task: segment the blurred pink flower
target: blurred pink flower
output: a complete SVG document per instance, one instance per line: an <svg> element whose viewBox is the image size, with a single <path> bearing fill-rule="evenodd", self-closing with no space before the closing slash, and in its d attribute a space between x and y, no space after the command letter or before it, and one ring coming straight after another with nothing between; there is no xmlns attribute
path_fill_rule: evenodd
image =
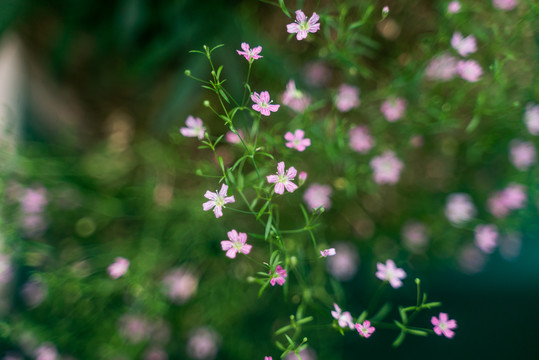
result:
<svg viewBox="0 0 539 360"><path fill-rule="evenodd" d="M194 331L188 341L187 346L187 352L189 356L195 359L202 360L209 360L214 359L217 353L218 349L219 336L212 330L208 328L204 327L200 327Z"/></svg>
<svg viewBox="0 0 539 360"><path fill-rule="evenodd" d="M323 206L325 210L330 209L331 205L330 195L332 194L332 188L328 185L324 185L313 183L308 187L303 196L303 199L308 206L310 210L316 209L321 206Z"/></svg>
<svg viewBox="0 0 539 360"><path fill-rule="evenodd" d="M287 132L284 136L285 140L287 140L286 146L289 148L294 148L300 152L304 151L307 147L311 145L311 140L307 138L303 138L305 134L303 130L299 129L298 129L292 134L291 132Z"/></svg>
<svg viewBox="0 0 539 360"><path fill-rule="evenodd" d="M314 33L320 30L319 16L314 12L308 20L302 10L296 10L296 22L287 25L287 33L296 33L297 40L302 40L306 38L309 33Z"/></svg>
<svg viewBox="0 0 539 360"><path fill-rule="evenodd" d="M469 195L464 193L456 193L449 195L446 205L445 210L445 215L450 222L457 225L464 223L468 221L473 218L476 214L476 209Z"/></svg>
<svg viewBox="0 0 539 360"><path fill-rule="evenodd" d="M374 331L375 331L375 327L371 326L371 324L369 320L365 320L362 324L357 323L356 322L355 327L361 337L369 338Z"/></svg>
<svg viewBox="0 0 539 360"><path fill-rule="evenodd" d="M370 166L374 172L373 176L376 183L381 184L394 184L399 181L401 172L404 166L403 162L395 156L395 152L388 150L381 155L375 157L371 159Z"/></svg>
<svg viewBox="0 0 539 360"><path fill-rule="evenodd" d="M273 360L271 356L266 356L265 355L264 360Z"/></svg>
<svg viewBox="0 0 539 360"><path fill-rule="evenodd" d="M299 357L293 352L288 353L284 359L285 360L299 360L301 356L301 360L316 360L316 356L315 352L311 349L309 348L305 348L299 352Z"/></svg>
<svg viewBox="0 0 539 360"><path fill-rule="evenodd" d="M338 280L345 281L352 279L357 272L359 260L357 249L352 245L348 243L341 243L343 242L334 244L336 251L336 255L328 258L327 265L328 272Z"/></svg>
<svg viewBox="0 0 539 360"><path fill-rule="evenodd" d="M241 130L237 129L236 131L238 132L239 136L237 134L231 131L229 131L226 133L225 140L229 143L236 144L240 144L241 142L240 135L243 139L245 138L243 133Z"/></svg>
<svg viewBox="0 0 539 360"><path fill-rule="evenodd" d="M435 80L449 81L457 75L457 63L458 59L450 55L446 54L442 54L431 59L425 71L425 75L428 79Z"/></svg>
<svg viewBox="0 0 539 360"><path fill-rule="evenodd" d="M299 113L302 113L310 105L311 101L310 96L301 91L296 88L294 80L290 80L286 86L286 90L282 96L282 103L287 106Z"/></svg>
<svg viewBox="0 0 539 360"><path fill-rule="evenodd" d="M523 171L527 170L531 166L536 162L536 151L534 146L532 142L528 142L517 140L513 140L510 144L510 159L512 163L518 170Z"/></svg>
<svg viewBox="0 0 539 360"><path fill-rule="evenodd" d="M448 5L447 10L448 12L453 14L456 13L460 12L461 8L461 5L459 1L451 1Z"/></svg>
<svg viewBox="0 0 539 360"><path fill-rule="evenodd" d="M483 270L485 266L486 260L486 255L480 250L475 246L470 244L465 246L460 249L457 255L457 260L461 270L466 273L471 274L477 273Z"/></svg>
<svg viewBox="0 0 539 360"><path fill-rule="evenodd" d="M524 186L516 183L511 183L503 190L502 195L502 199L503 203L507 208L511 210L515 210L523 208L525 205L527 198L526 190Z"/></svg>
<svg viewBox="0 0 539 360"><path fill-rule="evenodd" d="M289 192L293 192L299 187L291 181L294 179L297 173L296 169L294 167L290 167L285 175L285 162L279 162L277 168L277 175L271 175L267 176L268 183L275 183L275 193L279 194L283 194L285 189Z"/></svg>
<svg viewBox="0 0 539 360"><path fill-rule="evenodd" d="M22 215L21 221L22 221L21 225L24 231L25 236L31 238L35 238L40 236L44 233L47 228L47 222L41 213L27 213Z"/></svg>
<svg viewBox="0 0 539 360"><path fill-rule="evenodd" d="M370 134L369 128L366 126L359 126L351 128L349 132L349 144L352 150L364 154L366 153L374 146L375 142L373 138Z"/></svg>
<svg viewBox="0 0 539 360"><path fill-rule="evenodd" d="M249 254L253 245L246 244L247 238L247 233L239 233L235 230L232 230L227 233L229 240L225 240L221 241L221 246L223 251L226 251L226 256L232 259L235 258L237 253Z"/></svg>
<svg viewBox="0 0 539 360"><path fill-rule="evenodd" d="M424 142L424 140L423 136L419 135L415 135L410 138L410 143L413 147L417 148L423 146Z"/></svg>
<svg viewBox="0 0 539 360"><path fill-rule="evenodd" d="M59 355L56 348L53 344L49 343L44 343L41 345L36 349L34 351L35 360L55 360L59 358Z"/></svg>
<svg viewBox="0 0 539 360"><path fill-rule="evenodd" d="M20 200L21 210L25 213L41 213L44 209L48 202L46 195L46 190L42 186L37 188L29 188L25 190Z"/></svg>
<svg viewBox="0 0 539 360"><path fill-rule="evenodd" d="M234 196L227 197L228 186L226 184L222 184L220 191L214 193L208 190L203 197L211 200L202 204L204 211L208 211L213 208L214 213L217 219L223 215L222 210L226 204L235 202Z"/></svg>
<svg viewBox="0 0 539 360"><path fill-rule="evenodd" d="M184 127L180 128L180 132L183 136L188 137L198 137L199 141L203 139L205 134L205 128L201 119L199 118L194 118L193 116L189 115L186 120L186 123L187 127Z"/></svg>
<svg viewBox="0 0 539 360"><path fill-rule="evenodd" d="M512 232L501 238L499 246L499 252L501 256L507 260L515 260L520 253L522 245L521 234L514 232Z"/></svg>
<svg viewBox="0 0 539 360"><path fill-rule="evenodd" d="M270 284L275 287L275 283L282 286L285 283L287 275L287 271L284 269L279 265L277 265L274 273L272 274L270 269L269 276L270 274Z"/></svg>
<svg viewBox="0 0 539 360"><path fill-rule="evenodd" d="M502 192L499 191L494 193L489 197L487 204L488 211L496 217L499 218L503 218L507 216L510 210L510 209L507 208L505 204L502 196Z"/></svg>
<svg viewBox="0 0 539 360"><path fill-rule="evenodd" d="M163 279L163 283L166 289L167 295L174 303L181 305L191 298L197 290L198 284L198 278L191 272L183 268L175 268L168 272Z"/></svg>
<svg viewBox="0 0 539 360"><path fill-rule="evenodd" d="M322 62L318 61L307 64L304 69L304 75L305 81L309 84L317 87L321 87L327 85L331 78L331 69Z"/></svg>
<svg viewBox="0 0 539 360"><path fill-rule="evenodd" d="M384 6L382 10L382 16L383 18L387 17L387 16L389 13L389 8L388 6Z"/></svg>
<svg viewBox="0 0 539 360"><path fill-rule="evenodd" d="M123 314L119 321L119 332L121 336L130 342L134 344L139 343L142 341L146 340L150 337L151 329L151 325L145 317L137 315Z"/></svg>
<svg viewBox="0 0 539 360"><path fill-rule="evenodd" d="M263 91L259 94L255 91L251 96L251 98L254 103L252 106L253 109L258 112L265 116L269 116L271 112L275 112L279 110L280 105L271 104L270 96L268 91Z"/></svg>
<svg viewBox="0 0 539 360"><path fill-rule="evenodd" d="M352 316L349 312L341 312L341 308L335 303L334 304L333 303L335 310L331 311L331 316L332 314L333 318L337 320L340 327L343 328L349 327L352 330L354 327Z"/></svg>
<svg viewBox="0 0 539 360"><path fill-rule="evenodd" d="M339 88L338 93L335 99L335 104L338 110L342 112L346 112L350 110L359 106L360 104L359 95L360 91L357 87L346 84L342 84Z"/></svg>
<svg viewBox="0 0 539 360"><path fill-rule="evenodd" d="M242 42L241 47L243 51L237 50L236 50L238 54L244 56L247 61L251 62L258 59L263 57L259 55L262 50L262 46L253 47L255 48L251 49L248 43Z"/></svg>
<svg viewBox="0 0 539 360"><path fill-rule="evenodd" d="M451 39L451 45L461 56L465 57L477 51L476 39L472 34L464 38L460 32L455 32Z"/></svg>
<svg viewBox="0 0 539 360"><path fill-rule="evenodd" d="M46 298L48 293L46 284L41 281L37 279L33 279L35 280L30 280L26 282L23 286L21 290L21 295L24 302L28 307L33 308L39 306Z"/></svg>
<svg viewBox="0 0 539 360"><path fill-rule="evenodd" d="M325 249L320 251L321 256L324 257L332 256L336 255L336 251L335 248L328 248L330 249Z"/></svg>
<svg viewBox="0 0 539 360"><path fill-rule="evenodd" d="M406 278L406 274L403 269L397 268L395 263L392 259L388 259L385 265L381 263L377 263L377 268L376 277L383 281L388 281L393 288L397 288L401 287L403 283L402 283L401 279Z"/></svg>
<svg viewBox="0 0 539 360"><path fill-rule="evenodd" d="M467 61L462 60L457 63L457 71L461 78L470 82L478 82L483 72L481 66L474 60L465 60Z"/></svg>
<svg viewBox="0 0 539 360"><path fill-rule="evenodd" d="M130 263L128 259L121 257L116 257L114 262L110 265L109 266L107 270L111 278L116 279L124 275L127 271L129 267Z"/></svg>
<svg viewBox="0 0 539 360"><path fill-rule="evenodd" d="M395 98L396 97L390 97L382 104L381 109L382 114L385 116L386 120L390 122L394 122L400 119L404 114L407 104L405 99L399 97Z"/></svg>
<svg viewBox="0 0 539 360"><path fill-rule="evenodd" d="M475 227L475 243L477 247L486 253L492 253L497 245L498 231L496 225L479 225Z"/></svg>
<svg viewBox="0 0 539 360"><path fill-rule="evenodd" d="M457 324L455 320L449 320L447 313L440 313L438 318L434 317L431 318L431 322L434 327L434 332L438 335L443 335L448 338L452 338L454 335L453 329L457 328Z"/></svg>
<svg viewBox="0 0 539 360"><path fill-rule="evenodd" d="M5 254L0 253L0 284L4 284L8 282L12 279L13 273L13 268L11 264L11 260L9 256Z"/></svg>
<svg viewBox="0 0 539 360"><path fill-rule="evenodd" d="M403 244L407 249L415 253L419 253L424 251L428 244L428 239L426 226L420 222L407 222L403 227L401 231L401 235Z"/></svg>
<svg viewBox="0 0 539 360"><path fill-rule="evenodd" d="M146 351L144 356L144 360L168 360L168 356L166 352L162 349L160 348L151 348Z"/></svg>
<svg viewBox="0 0 539 360"><path fill-rule="evenodd" d="M492 0L493 6L498 9L508 11L513 9L518 5L518 1L516 0Z"/></svg>
<svg viewBox="0 0 539 360"><path fill-rule="evenodd" d="M527 127L530 134L535 135L539 134L539 105L532 103L528 103L526 107L526 111L524 117L524 121Z"/></svg>

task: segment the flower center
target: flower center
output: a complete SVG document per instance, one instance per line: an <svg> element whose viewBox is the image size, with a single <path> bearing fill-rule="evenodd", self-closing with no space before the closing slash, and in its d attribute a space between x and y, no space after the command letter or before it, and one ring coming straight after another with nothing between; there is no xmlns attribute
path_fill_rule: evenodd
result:
<svg viewBox="0 0 539 360"><path fill-rule="evenodd" d="M220 207L224 206L224 198L218 195L217 198L216 200L215 198L215 205L218 206L222 206Z"/></svg>
<svg viewBox="0 0 539 360"><path fill-rule="evenodd" d="M278 175L278 182L281 183L286 183L288 180L287 176L284 174L282 175ZM295 140L294 143L295 145Z"/></svg>
<svg viewBox="0 0 539 360"><path fill-rule="evenodd" d="M236 250L240 251L242 247L242 244L238 241L236 242L234 242L233 245Z"/></svg>
<svg viewBox="0 0 539 360"><path fill-rule="evenodd" d="M298 24L300 25L299 26L300 30L305 31L307 31L309 29L309 25L308 22L302 22Z"/></svg>

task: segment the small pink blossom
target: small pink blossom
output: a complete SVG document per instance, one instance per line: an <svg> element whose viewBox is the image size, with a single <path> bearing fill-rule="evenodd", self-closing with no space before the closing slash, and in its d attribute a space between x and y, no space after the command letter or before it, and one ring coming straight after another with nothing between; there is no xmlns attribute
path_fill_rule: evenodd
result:
<svg viewBox="0 0 539 360"><path fill-rule="evenodd" d="M296 10L296 22L287 25L287 33L296 33L297 40L302 40L306 38L309 33L314 33L320 30L319 16L314 12L308 20L302 10Z"/></svg>
<svg viewBox="0 0 539 360"><path fill-rule="evenodd" d="M8 282L12 279L13 275L13 267L12 267L10 258L8 255L0 253L0 284L4 284Z"/></svg>
<svg viewBox="0 0 539 360"><path fill-rule="evenodd" d="M450 55L446 54L442 54L431 59L425 71L425 75L428 79L435 80L447 81L453 79L457 74L457 63L458 59Z"/></svg>
<svg viewBox="0 0 539 360"><path fill-rule="evenodd" d="M129 267L130 263L126 258L120 257L116 257L114 263L110 264L107 270L111 278L116 279L124 275L127 271Z"/></svg>
<svg viewBox="0 0 539 360"><path fill-rule="evenodd" d="M341 312L341 308L335 303L333 304L335 309L335 310L331 311L331 316L332 314L333 318L337 320L340 327L343 328L349 327L352 330L354 327L352 316L349 311L345 312Z"/></svg>
<svg viewBox="0 0 539 360"><path fill-rule="evenodd" d="M449 196L447 202L445 209L445 214L449 221L456 225L461 224L466 222L473 218L476 214L476 209L469 195L464 193L454 193Z"/></svg>
<svg viewBox="0 0 539 360"><path fill-rule="evenodd" d="M516 0L492 0L493 6L501 10L508 11L512 10L518 5L518 1Z"/></svg>
<svg viewBox="0 0 539 360"><path fill-rule="evenodd" d="M388 258L385 265L381 263L377 263L377 270L376 275L379 279L384 281L388 281L393 288L397 288L401 287L403 283L402 283L401 279L403 279L407 276L403 269L397 268L394 261Z"/></svg>
<svg viewBox="0 0 539 360"><path fill-rule="evenodd" d="M175 303L180 305L186 302L196 293L198 286L198 277L190 271L183 268L175 268L168 272L163 279L163 283L165 287L167 296Z"/></svg>
<svg viewBox="0 0 539 360"><path fill-rule="evenodd" d="M361 337L369 338L374 331L375 331L375 327L372 327L370 322L369 320L365 320L362 324L357 323L356 322L355 327Z"/></svg>
<svg viewBox="0 0 539 360"><path fill-rule="evenodd" d="M479 225L475 227L475 243L477 247L486 253L492 253L497 245L498 231L496 225Z"/></svg>
<svg viewBox="0 0 539 360"><path fill-rule="evenodd" d="M510 210L506 206L501 191L497 191L490 196L487 202L487 207L489 212L493 215L498 218L503 218L507 216Z"/></svg>
<svg viewBox="0 0 539 360"><path fill-rule="evenodd" d="M516 183L511 183L503 190L502 195L502 199L503 203L507 208L511 210L515 210L520 209L524 207L527 199L526 191L524 186Z"/></svg>
<svg viewBox="0 0 539 360"><path fill-rule="evenodd" d="M255 91L251 96L251 98L254 103L252 106L253 109L258 112L265 116L269 116L271 112L275 112L279 110L280 105L273 105L268 91L263 91L259 94Z"/></svg>
<svg viewBox="0 0 539 360"><path fill-rule="evenodd" d="M394 184L398 182L400 178L400 174L404 166L403 162L398 158L394 155L396 154L392 151L388 150L381 155L374 157L370 162L370 166L374 173L374 181L379 184Z"/></svg>
<svg viewBox="0 0 539 360"><path fill-rule="evenodd" d="M528 142L517 140L513 140L510 144L510 159L512 163L517 169L521 171L525 171L536 162L536 151L534 146L532 142Z"/></svg>
<svg viewBox="0 0 539 360"><path fill-rule="evenodd" d="M231 231L227 233L229 240L225 240L221 241L222 250L226 252L226 256L232 259L235 258L237 253L249 254L253 245L246 244L247 238L246 233L239 233L235 230L231 230Z"/></svg>
<svg viewBox="0 0 539 360"><path fill-rule="evenodd" d="M290 80L287 85L285 91L282 96L282 103L287 106L299 113L302 113L310 105L311 101L310 96L301 91L296 88L294 80Z"/></svg>
<svg viewBox="0 0 539 360"><path fill-rule="evenodd" d="M346 84L342 84L339 88L338 93L335 99L335 104L338 110L342 112L347 112L354 108L359 107L360 103L359 96L360 91L357 87Z"/></svg>
<svg viewBox="0 0 539 360"><path fill-rule="evenodd" d="M317 62L313 62L306 65L304 69L304 77L306 82L313 86L320 87L327 85L330 80L332 76L332 72L330 68L322 62L318 61Z"/></svg>
<svg viewBox="0 0 539 360"><path fill-rule="evenodd" d="M38 279L33 279L26 282L23 286L21 291L21 295L23 300L28 307L33 308L38 306L46 299L48 292L47 287L45 283Z"/></svg>
<svg viewBox="0 0 539 360"><path fill-rule="evenodd" d="M180 128L180 132L183 136L188 137L198 137L199 140L203 139L205 134L205 128L201 119L199 118L194 118L193 116L189 115L186 120L186 123L187 127L184 127Z"/></svg>
<svg viewBox="0 0 539 360"><path fill-rule="evenodd" d="M390 122L394 122L400 119L404 114L406 107L406 100L400 97L396 98L394 97L390 97L383 103L381 107L381 111L385 118Z"/></svg>
<svg viewBox="0 0 539 360"><path fill-rule="evenodd" d="M481 66L474 60L469 60L463 61L464 60L457 62L457 71L460 76L465 80L469 82L478 82L483 72Z"/></svg>
<svg viewBox="0 0 539 360"><path fill-rule="evenodd" d="M389 8L388 6L384 6L382 10L382 16L383 18L387 17L387 16L389 13Z"/></svg>
<svg viewBox="0 0 539 360"><path fill-rule="evenodd" d="M139 343L149 338L151 334L151 324L147 318L138 315L124 314L119 321L119 331L121 336L130 342L134 344Z"/></svg>
<svg viewBox="0 0 539 360"><path fill-rule="evenodd" d="M250 49L250 47L248 43L242 42L241 47L243 51L237 50L236 50L238 54L244 56L247 61L251 62L258 59L263 57L259 55L262 50L262 46L258 46L252 49Z"/></svg>
<svg viewBox="0 0 539 360"><path fill-rule="evenodd" d="M329 273L340 281L347 281L353 278L357 272L359 263L359 258L357 250L354 246L348 243L342 242L335 244L336 254L335 256L329 257L326 263Z"/></svg>
<svg viewBox="0 0 539 360"><path fill-rule="evenodd" d="M349 144L352 150L364 154L368 152L374 146L375 142L373 138L370 134L369 128L366 126L358 126L352 128L349 132Z"/></svg>
<svg viewBox="0 0 539 360"><path fill-rule="evenodd" d="M282 286L285 283L287 275L287 271L284 269L279 265L277 265L275 271L276 272L272 274L270 269L269 276L270 274L270 284L275 287L275 283Z"/></svg>
<svg viewBox="0 0 539 360"><path fill-rule="evenodd" d="M403 227L401 231L401 235L404 246L411 251L415 253L419 253L424 251L428 244L429 239L428 238L426 226L420 222L407 222Z"/></svg>
<svg viewBox="0 0 539 360"><path fill-rule="evenodd" d="M218 350L219 337L217 333L209 328L205 327L201 327L194 330L187 343L187 354L192 358L199 360L209 360L214 359L217 354Z"/></svg>
<svg viewBox="0 0 539 360"><path fill-rule="evenodd" d="M453 14L456 13L460 12L461 8L461 5L459 1L451 1L448 5L447 10L448 12Z"/></svg>
<svg viewBox="0 0 539 360"><path fill-rule="evenodd" d="M290 167L285 175L285 162L279 162L277 168L277 175L271 175L267 176L268 183L275 183L275 193L279 194L283 194L285 189L289 192L293 192L299 187L291 181L294 179L297 173L296 169L294 167Z"/></svg>
<svg viewBox="0 0 539 360"><path fill-rule="evenodd" d="M332 256L336 255L336 251L335 248L328 248L330 249L325 249L320 251L321 256L324 257Z"/></svg>
<svg viewBox="0 0 539 360"><path fill-rule="evenodd" d="M527 127L530 134L535 135L539 134L539 104L529 103L528 103L526 107L526 111L524 117L524 121Z"/></svg>
<svg viewBox="0 0 539 360"><path fill-rule="evenodd" d="M273 360L271 356L266 356L265 355L264 360Z"/></svg>
<svg viewBox="0 0 539 360"><path fill-rule="evenodd" d="M284 136L285 140L287 140L286 146L289 148L293 148L301 152L305 150L306 148L307 147L311 145L311 140L307 138L304 138L305 133L302 129L298 129L292 134L291 132L287 132Z"/></svg>
<svg viewBox="0 0 539 360"><path fill-rule="evenodd" d="M53 344L49 343L44 343L41 345L36 349L34 351L35 360L57 360L59 355L56 348Z"/></svg>
<svg viewBox="0 0 539 360"><path fill-rule="evenodd" d="M447 313L440 313L438 318L434 317L431 318L431 322L434 327L434 332L439 336L443 335L448 338L452 338L454 335L453 329L457 328L457 324L455 320L449 320Z"/></svg>
<svg viewBox="0 0 539 360"><path fill-rule="evenodd" d="M331 202L330 197L332 190L329 185L321 185L316 183L312 183L307 189L304 194L303 199L310 209L316 209L321 206L328 210L331 206Z"/></svg>
<svg viewBox="0 0 539 360"><path fill-rule="evenodd" d="M237 132L238 134L235 133L231 131L228 131L226 134L225 139L228 143L235 144L240 144L241 142L240 135L242 139L243 137L244 139L244 135L242 131L238 129ZM239 137L238 135L239 133Z"/></svg>
<svg viewBox="0 0 539 360"><path fill-rule="evenodd" d="M305 348L302 350L297 354L294 352L289 352L284 359L285 360L316 360L316 353L310 348Z"/></svg>
<svg viewBox="0 0 539 360"><path fill-rule="evenodd" d="M303 171L301 171L298 176L299 186L303 185L305 182L308 176L307 172Z"/></svg>
<svg viewBox="0 0 539 360"><path fill-rule="evenodd" d="M472 34L464 38L460 32L455 32L452 37L451 42L452 47L462 56L465 57L477 51L476 39Z"/></svg>
<svg viewBox="0 0 539 360"><path fill-rule="evenodd" d="M458 253L457 258L460 269L464 272L468 274L472 274L480 272L485 267L486 261L486 255L480 250L475 246L468 244L461 248Z"/></svg>
<svg viewBox="0 0 539 360"><path fill-rule="evenodd" d="M417 148L423 146L424 142L424 140L423 136L419 135L415 135L410 138L410 143L413 147Z"/></svg>
<svg viewBox="0 0 539 360"><path fill-rule="evenodd" d="M46 195L46 190L42 186L37 188L30 188L25 190L20 201L21 206L21 210L25 213L30 214L41 213L44 209L48 202Z"/></svg>
<svg viewBox="0 0 539 360"><path fill-rule="evenodd" d="M228 186L225 184L223 184L219 192L214 193L208 190L203 196L211 200L206 202L202 204L204 212L213 208L214 213L217 219L223 215L222 210L226 204L235 202L234 196L227 197Z"/></svg>

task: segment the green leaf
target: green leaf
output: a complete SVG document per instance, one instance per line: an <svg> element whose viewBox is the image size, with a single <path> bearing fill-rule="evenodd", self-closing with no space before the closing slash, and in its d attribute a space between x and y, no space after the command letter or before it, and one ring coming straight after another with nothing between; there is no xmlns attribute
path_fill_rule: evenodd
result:
<svg viewBox="0 0 539 360"><path fill-rule="evenodd" d="M294 343L292 339L286 334L285 335L285 336L287 340L291 346L294 346Z"/></svg>
<svg viewBox="0 0 539 360"><path fill-rule="evenodd" d="M265 289L269 286L270 282L270 279L268 279L260 289L258 293L258 297L262 297L261 296Z"/></svg>
<svg viewBox="0 0 539 360"><path fill-rule="evenodd" d="M264 237L266 241L269 237L269 234L271 230L272 221L273 219L272 212L270 212L270 214L268 218L268 220L266 224Z"/></svg>
<svg viewBox="0 0 539 360"><path fill-rule="evenodd" d="M291 15L287 8L286 7L284 3L284 0L279 0L279 4L282 10L286 16L291 17Z"/></svg>
<svg viewBox="0 0 539 360"><path fill-rule="evenodd" d="M220 77L221 71L222 73L223 65L222 65L220 66L219 67L216 74L216 78L219 79Z"/></svg>
<svg viewBox="0 0 539 360"><path fill-rule="evenodd" d="M224 46L224 44L220 44L218 45L217 45L210 50L210 54L211 53L215 50L219 48Z"/></svg>
<svg viewBox="0 0 539 360"><path fill-rule="evenodd" d="M393 347L397 347L401 345L404 340L406 335L405 331L401 331L399 335L395 340L392 345Z"/></svg>
<svg viewBox="0 0 539 360"><path fill-rule="evenodd" d="M219 93L228 104L230 104L230 101L223 90L220 87L219 89Z"/></svg>

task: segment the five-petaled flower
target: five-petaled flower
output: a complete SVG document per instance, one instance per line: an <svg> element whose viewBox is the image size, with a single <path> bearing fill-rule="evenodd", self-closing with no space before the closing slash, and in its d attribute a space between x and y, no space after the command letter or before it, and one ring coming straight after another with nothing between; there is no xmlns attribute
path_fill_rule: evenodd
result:
<svg viewBox="0 0 539 360"><path fill-rule="evenodd" d="M431 322L434 326L433 330L437 335L441 336L442 334L448 338L452 338L455 334L453 329L457 328L457 324L455 320L449 320L447 313L440 313L437 319L434 315L431 319Z"/></svg>
<svg viewBox="0 0 539 360"><path fill-rule="evenodd" d="M332 317L337 320L340 327L343 328L349 327L352 330L354 327L352 316L349 312L342 312L340 307L335 303L333 304L335 309L336 310L332 311L331 312Z"/></svg>
<svg viewBox="0 0 539 360"><path fill-rule="evenodd" d="M403 269L397 268L394 261L388 258L385 265L381 263L377 263L377 267L378 271L376 272L376 276L381 280L387 280L393 288L398 288L402 286L402 281L400 280L406 278L406 274Z"/></svg>
<svg viewBox="0 0 539 360"><path fill-rule="evenodd" d="M320 30L320 23L318 23L319 17L314 11L312 15L308 20L302 10L296 10L296 22L287 25L287 33L296 33L297 40L302 40L306 38L309 32L314 33Z"/></svg>
<svg viewBox="0 0 539 360"><path fill-rule="evenodd" d="M240 45L243 51L237 50L238 54L243 56L250 62L251 62L260 58L264 56L259 55L262 50L261 46L254 47L253 49L250 49L250 45L244 42Z"/></svg>
<svg viewBox="0 0 539 360"><path fill-rule="evenodd" d="M183 136L188 137L198 137L200 140L204 138L205 132L205 128L201 119L199 118L194 118L193 116L189 115L186 120L186 123L187 127L184 127L180 128L180 132Z"/></svg>
<svg viewBox="0 0 539 360"><path fill-rule="evenodd" d="M228 185L223 184L219 192L206 191L204 197L211 200L203 203L203 210L207 211L213 208L213 210L217 219L223 215L222 210L225 204L232 203L236 202L234 196L227 197Z"/></svg>
<svg viewBox="0 0 539 360"><path fill-rule="evenodd" d="M268 91L263 91L259 94L255 91L251 96L252 101L256 104L252 104L252 108L256 111L260 112L262 115L269 116L271 112L275 112L279 109L280 105L275 105L271 104L270 96Z"/></svg>
<svg viewBox="0 0 539 360"><path fill-rule="evenodd" d="M277 265L274 273L272 274L271 269L269 273L270 277L270 284L275 287L275 283L282 286L285 283L287 275L287 271L284 269L279 265Z"/></svg>
<svg viewBox="0 0 539 360"><path fill-rule="evenodd" d="M116 279L124 275L127 271L131 262L127 259L122 257L116 257L114 263L110 264L107 270L111 278Z"/></svg>
<svg viewBox="0 0 539 360"><path fill-rule="evenodd" d="M336 255L336 251L335 248L328 248L330 249L325 249L320 251L321 256L324 257L332 256Z"/></svg>
<svg viewBox="0 0 539 360"><path fill-rule="evenodd" d="M362 323L364 324L357 323L356 322L355 327L358 332L362 337L369 338L374 331L375 331L375 327L371 326L370 320L366 320Z"/></svg>
<svg viewBox="0 0 539 360"><path fill-rule="evenodd" d="M249 254L253 245L246 244L247 238L246 233L239 233L235 230L231 230L231 231L227 233L229 240L225 240L221 241L222 250L226 252L226 256L232 259L235 258L238 252L245 254Z"/></svg>
<svg viewBox="0 0 539 360"><path fill-rule="evenodd" d="M293 148L301 152L305 150L306 148L307 147L311 145L311 140L308 138L304 138L305 133L302 129L299 129L295 130L294 134L291 132L287 132L284 136L285 140L287 140L286 146L289 148Z"/></svg>
<svg viewBox="0 0 539 360"><path fill-rule="evenodd" d="M299 187L291 181L295 178L297 172L294 167L290 167L285 174L285 162L279 162L277 166L277 175L271 175L267 176L268 183L275 183L275 193L279 194L283 194L285 187L288 192L293 192Z"/></svg>

